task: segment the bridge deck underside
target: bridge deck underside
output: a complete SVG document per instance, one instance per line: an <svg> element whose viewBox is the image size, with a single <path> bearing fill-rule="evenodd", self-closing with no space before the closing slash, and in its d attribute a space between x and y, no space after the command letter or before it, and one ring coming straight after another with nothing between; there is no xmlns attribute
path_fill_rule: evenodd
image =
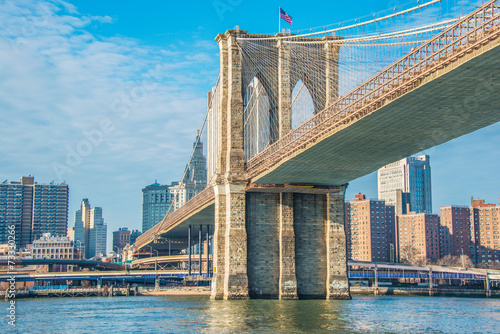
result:
<svg viewBox="0 0 500 334"><path fill-rule="evenodd" d="M309 183L320 185L341 185L370 173L385 165L500 121L500 46L490 50L452 69L355 122L341 130L334 133L292 155L275 167L251 181L262 184Z"/></svg>
<svg viewBox="0 0 500 334"><path fill-rule="evenodd" d="M192 225L192 237L197 243L199 230L199 226L203 225L202 237L205 238L207 230L207 225L210 225L210 234L213 234L214 219L215 215L214 208L214 203L202 208L187 219L181 221L170 227L166 230L162 232L158 235L164 238L176 241L170 244L170 248L172 251L177 250L181 250L187 248L188 229L189 225ZM164 242L162 243L149 243L153 248L159 250L168 251L169 247L169 242Z"/></svg>

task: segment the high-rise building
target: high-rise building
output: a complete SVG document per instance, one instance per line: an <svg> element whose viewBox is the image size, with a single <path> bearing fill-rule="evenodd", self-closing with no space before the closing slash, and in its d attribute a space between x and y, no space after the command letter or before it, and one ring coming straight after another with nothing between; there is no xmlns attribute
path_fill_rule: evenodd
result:
<svg viewBox="0 0 500 334"><path fill-rule="evenodd" d="M394 235L395 225L394 206L386 206L384 201L368 199L362 194L357 194L352 202L346 202L345 213L345 221L347 240L347 246L348 258L355 260L362 261L387 262L395 260L395 240Z"/></svg>
<svg viewBox="0 0 500 334"><path fill-rule="evenodd" d="M188 189L193 190L191 197L188 196L188 200L193 196L204 189L207 184L207 162L206 158L203 153L203 143L201 142L199 130L198 132L196 140L193 144L193 148L194 152L191 161L190 165L188 166L186 176L182 182L188 185Z"/></svg>
<svg viewBox="0 0 500 334"><path fill-rule="evenodd" d="M470 208L463 206L457 206L452 205L448 206L442 206L440 209L440 221L441 229L440 252L442 258L447 255L458 256L465 255L470 256Z"/></svg>
<svg viewBox="0 0 500 334"><path fill-rule="evenodd" d="M190 165L186 167L187 171L183 181L173 182L169 185L161 185L156 181L152 184L142 189L143 195L143 213L142 230L147 231L158 223L163 220L167 212L171 213L183 205L197 194L206 188L207 182L207 162L203 152L203 143L199 139L200 135L198 131L197 138L193 145L194 152L191 161Z"/></svg>
<svg viewBox="0 0 500 334"><path fill-rule="evenodd" d="M398 248L399 260L403 262L417 262L421 260L429 259L434 261L440 258L440 220L438 214L419 213L411 212L407 214L397 216Z"/></svg>
<svg viewBox="0 0 500 334"><path fill-rule="evenodd" d="M409 157L387 165L378 170L378 198L385 201L387 205L395 205L397 212L409 211L402 207L397 206L405 206L409 195L410 208L411 212L421 213L419 212L432 213L431 177L430 158L427 154L416 157ZM401 195L398 197L397 190L401 190Z"/></svg>
<svg viewBox="0 0 500 334"><path fill-rule="evenodd" d="M75 224L74 231L75 247L86 256L84 258L91 258L99 254L106 255L106 239L107 227L104 223L104 220L102 216L102 208L98 207L91 209L88 199L82 199L81 209L75 212Z"/></svg>
<svg viewBox="0 0 500 334"><path fill-rule="evenodd" d="M66 236L67 230L69 189L67 184L56 184L52 182L49 184L39 184L34 181L34 177L30 176L26 177L22 177L19 182L12 181L8 184L7 180L0 184L0 244L8 242L7 226L15 225L16 246L24 248L35 240L39 238L45 233L50 233L55 236Z"/></svg>
<svg viewBox="0 0 500 334"><path fill-rule="evenodd" d="M471 244L470 251L471 259L474 264L483 263L487 263L495 261L500 261L500 229L499 225L500 221L500 203L497 205L490 203L485 203L484 199L477 199L471 198L470 217L470 234Z"/></svg>
<svg viewBox="0 0 500 334"><path fill-rule="evenodd" d="M142 189L143 195L143 212L142 227L143 231L147 231L154 226L163 219L165 215L171 204L173 195L171 195L168 185L160 185L155 179L155 183L149 185Z"/></svg>

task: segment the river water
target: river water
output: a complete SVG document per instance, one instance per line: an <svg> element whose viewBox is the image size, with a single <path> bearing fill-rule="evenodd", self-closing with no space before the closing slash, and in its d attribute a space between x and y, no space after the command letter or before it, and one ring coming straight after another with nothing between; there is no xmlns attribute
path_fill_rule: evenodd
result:
<svg viewBox="0 0 500 334"><path fill-rule="evenodd" d="M233 301L211 301L207 296L138 296L134 297L94 297L82 298L20 299L16 300L16 327L8 326L6 302L1 302L2 322L0 326L0 333L97 333L101 334L118 333L500 333L500 299L477 299L471 298L356 296L350 301L305 300L297 301L257 300Z"/></svg>

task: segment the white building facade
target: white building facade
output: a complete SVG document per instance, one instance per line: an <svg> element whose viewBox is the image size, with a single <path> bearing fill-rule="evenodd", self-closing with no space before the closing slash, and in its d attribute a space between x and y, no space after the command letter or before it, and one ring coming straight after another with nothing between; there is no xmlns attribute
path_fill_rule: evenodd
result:
<svg viewBox="0 0 500 334"><path fill-rule="evenodd" d="M45 233L42 237L34 241L32 247L31 251L33 259L53 259L74 260L75 252L73 243L67 236L59 237L51 236L51 233Z"/></svg>

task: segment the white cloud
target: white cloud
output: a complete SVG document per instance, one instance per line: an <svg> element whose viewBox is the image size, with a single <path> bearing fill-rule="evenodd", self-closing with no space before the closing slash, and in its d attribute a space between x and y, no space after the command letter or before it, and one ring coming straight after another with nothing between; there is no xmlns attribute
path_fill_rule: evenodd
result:
<svg viewBox="0 0 500 334"><path fill-rule="evenodd" d="M69 226L73 224L72 215L82 197L89 197L92 205L104 207L104 215L120 226L140 227L141 212L140 189L155 178L164 183L172 181L181 174L190 152L197 130L201 125L206 108L206 92L216 80L218 63L215 43L194 40L182 45L173 44L164 48L149 46L129 38L95 36L87 27L91 24L114 24L109 16L82 16L74 5L61 1L54 2L21 0L3 2L0 6L0 147L2 177L14 180L29 173L34 174L38 182L65 181L70 185L70 201ZM88 140L84 133L99 130L101 122L107 122L114 128L80 157L81 161L58 175L53 168L54 163L65 165L69 149L78 150ZM201 50L193 55L190 46L196 46ZM125 222L123 217L131 217Z"/></svg>

